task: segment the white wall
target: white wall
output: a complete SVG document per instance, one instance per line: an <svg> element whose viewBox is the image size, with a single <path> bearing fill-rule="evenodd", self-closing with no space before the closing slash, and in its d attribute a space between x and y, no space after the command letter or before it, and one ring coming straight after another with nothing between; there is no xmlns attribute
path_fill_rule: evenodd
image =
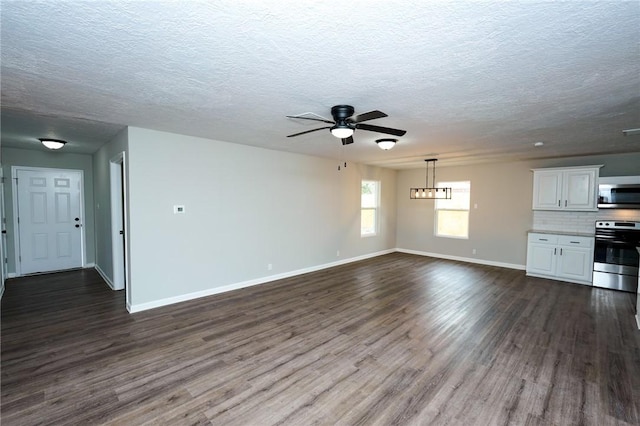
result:
<svg viewBox="0 0 640 426"><path fill-rule="evenodd" d="M308 268L391 249L396 245L395 171L353 164L338 172L337 161L137 128L128 128L129 240L131 299L132 307L144 306L259 278ZM382 189L380 234L376 237L360 238L360 179L380 179ZM173 213L173 205L184 205L186 213L177 215Z"/></svg>
<svg viewBox="0 0 640 426"><path fill-rule="evenodd" d="M531 173L527 167L520 163L493 164L452 167L437 167L436 174L437 181L471 181L471 207L468 239L458 239L435 237L434 200L409 200L409 191L410 187L422 187L425 183L425 169L405 170L398 174L398 225L397 244L399 248L412 251L437 254L452 257L473 259L519 267L524 265L526 254L526 244L521 244L522 239L526 242L526 231L531 227L532 217L531 205L532 195Z"/></svg>
<svg viewBox="0 0 640 426"><path fill-rule="evenodd" d="M118 154L122 152L126 153L128 142L128 129L125 129L120 132L109 142L100 148L93 156L95 215L95 226L96 230L95 243L95 259L96 266L105 277L113 283L112 237L111 230L110 165L110 161Z"/></svg>

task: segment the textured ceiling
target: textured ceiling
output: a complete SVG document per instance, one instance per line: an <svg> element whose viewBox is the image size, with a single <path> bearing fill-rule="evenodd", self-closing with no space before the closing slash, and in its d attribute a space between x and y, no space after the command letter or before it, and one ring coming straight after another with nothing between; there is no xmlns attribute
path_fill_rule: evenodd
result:
<svg viewBox="0 0 640 426"><path fill-rule="evenodd" d="M93 152L125 125L130 125L282 150L399 168L423 166L422 158L435 156L449 164L640 151L640 136L622 136L622 129L640 128L640 1L539 2L463 2L386 1L314 2L292 1L56 1L1 1L1 67L2 145L38 148L35 138L47 136L69 139L68 152ZM288 139L285 135L318 127L315 122L288 119L284 116L312 112L329 118L334 104L353 104L357 114L378 108L390 116L370 123L408 130L392 151L381 151L373 142L384 135L357 130L354 144L344 147L326 130ZM544 147L533 148L536 141L545 141Z"/></svg>

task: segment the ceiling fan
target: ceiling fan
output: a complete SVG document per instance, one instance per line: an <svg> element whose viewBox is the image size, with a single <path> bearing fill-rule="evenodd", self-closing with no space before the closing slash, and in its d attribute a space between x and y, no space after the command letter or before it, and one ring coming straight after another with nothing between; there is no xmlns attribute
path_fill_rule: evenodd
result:
<svg viewBox="0 0 640 426"><path fill-rule="evenodd" d="M289 118L310 120L323 122L331 125L301 132L289 135L286 137L293 137L325 129L329 129L334 136L341 139L343 146L354 142L352 135L356 129L358 129L399 136L403 136L407 131L396 129L372 125L363 123L363 122L388 116L383 112L376 110L357 115L354 115L354 107L349 105L336 105L331 108L331 113L334 121L330 121L322 118L318 118L298 116L286 116Z"/></svg>

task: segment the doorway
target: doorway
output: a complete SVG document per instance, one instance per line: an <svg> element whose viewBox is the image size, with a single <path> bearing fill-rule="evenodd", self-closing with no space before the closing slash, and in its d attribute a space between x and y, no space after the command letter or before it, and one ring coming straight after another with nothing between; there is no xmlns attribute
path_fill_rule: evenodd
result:
<svg viewBox="0 0 640 426"><path fill-rule="evenodd" d="M128 287L126 253L126 226L125 213L126 209L125 172L125 158L124 151L110 160L110 190L111 212L112 269L113 282L114 290L121 290L126 288L127 300L128 300L130 292Z"/></svg>
<svg viewBox="0 0 640 426"><path fill-rule="evenodd" d="M0 226L1 230L0 251L1 272L0 295L3 290L6 277L7 279L8 271L7 254L6 221L4 197L4 178L2 166L0 164L0 183L1 181L0 190Z"/></svg>
<svg viewBox="0 0 640 426"><path fill-rule="evenodd" d="M18 276L27 274L49 272L83 267L85 260L85 237L83 225L84 211L84 203L83 170L37 168L33 167L12 166L12 175L14 218L14 227L17 231L15 240L16 250L16 272Z"/></svg>

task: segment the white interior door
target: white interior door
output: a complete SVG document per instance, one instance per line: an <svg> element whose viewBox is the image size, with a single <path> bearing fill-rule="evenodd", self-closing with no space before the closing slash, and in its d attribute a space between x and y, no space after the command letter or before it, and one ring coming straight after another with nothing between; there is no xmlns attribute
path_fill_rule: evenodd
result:
<svg viewBox="0 0 640 426"><path fill-rule="evenodd" d="M36 169L15 169L14 194L17 193L17 224L19 244L18 271L22 274L62 270L82 267L83 263L82 192L82 171L69 170Z"/></svg>
<svg viewBox="0 0 640 426"><path fill-rule="evenodd" d="M0 251L1 272L2 272L1 280L2 280L0 287L3 285L8 273L7 255L6 234L6 218L4 198L4 181L3 170L0 164L0 182L2 182L2 185L0 185L0 226L1 230Z"/></svg>
<svg viewBox="0 0 640 426"><path fill-rule="evenodd" d="M124 157L124 153L120 153L115 159L111 160L110 165L111 195L111 212L112 234L112 255L113 277L113 286L114 290L121 290L125 288L126 278L125 267L125 244L124 211L124 193L123 184L124 180L123 175L124 169L123 165Z"/></svg>

